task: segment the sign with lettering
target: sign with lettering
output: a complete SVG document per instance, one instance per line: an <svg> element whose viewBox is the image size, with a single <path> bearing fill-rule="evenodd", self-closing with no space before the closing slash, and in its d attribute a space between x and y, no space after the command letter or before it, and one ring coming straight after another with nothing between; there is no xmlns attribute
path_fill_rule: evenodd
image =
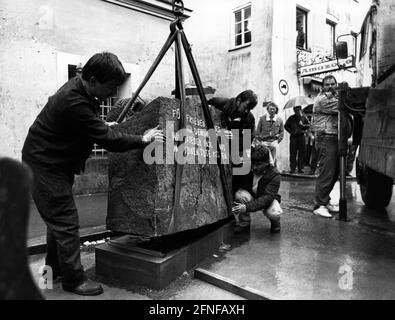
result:
<svg viewBox="0 0 395 320"><path fill-rule="evenodd" d="M351 56L346 59L344 63L341 63L341 68L339 67L338 62L337 60L332 60L316 64L305 66L299 68L299 72L301 77L322 73L328 72L340 69L354 67L355 65L353 56Z"/></svg>

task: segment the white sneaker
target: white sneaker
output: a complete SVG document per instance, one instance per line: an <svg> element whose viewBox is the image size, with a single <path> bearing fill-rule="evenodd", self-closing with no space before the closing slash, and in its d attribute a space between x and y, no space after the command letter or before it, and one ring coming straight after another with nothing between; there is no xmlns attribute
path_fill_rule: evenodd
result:
<svg viewBox="0 0 395 320"><path fill-rule="evenodd" d="M327 208L328 207L322 206L320 206L320 207L314 210L313 212L316 216L317 215L327 218L332 218L332 216L329 212Z"/></svg>
<svg viewBox="0 0 395 320"><path fill-rule="evenodd" d="M337 205L328 204L326 207L330 212L337 213L339 212L339 206Z"/></svg>

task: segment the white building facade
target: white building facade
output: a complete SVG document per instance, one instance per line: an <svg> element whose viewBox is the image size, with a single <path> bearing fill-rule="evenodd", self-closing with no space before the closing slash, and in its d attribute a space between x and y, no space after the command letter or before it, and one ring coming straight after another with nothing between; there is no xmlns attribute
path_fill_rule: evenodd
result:
<svg viewBox="0 0 395 320"><path fill-rule="evenodd" d="M253 89L258 94L258 105L253 111L257 124L260 117L267 112L261 105L266 101L273 100L280 108L279 116L285 121L294 112L290 110L282 110L286 102L294 96L305 95L314 98L319 92L323 76L329 73L333 74L339 82L347 81L350 86L355 86L355 71L353 58L356 54L358 44L356 38L365 15L370 5L370 0L240 0L192 1L187 2L195 12L185 23L185 31L190 40L202 79L204 83L217 89L215 96L234 96L246 89ZM339 35L349 34L341 39L349 42L350 57L347 61L347 69L339 69L335 56L334 45ZM281 143L278 154L278 167L280 171L289 169L289 136L286 132L284 139Z"/></svg>

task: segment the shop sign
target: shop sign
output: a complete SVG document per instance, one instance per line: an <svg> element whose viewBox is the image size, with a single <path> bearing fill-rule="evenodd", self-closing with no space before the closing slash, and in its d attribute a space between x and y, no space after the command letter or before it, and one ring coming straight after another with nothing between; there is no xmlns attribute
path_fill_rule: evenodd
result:
<svg viewBox="0 0 395 320"><path fill-rule="evenodd" d="M340 69L338 63L339 62L335 59L336 60L332 60L316 64L305 66L299 68L300 76L302 77L321 73L328 72ZM349 56L342 64L342 65L341 69L354 67L355 66L353 56Z"/></svg>

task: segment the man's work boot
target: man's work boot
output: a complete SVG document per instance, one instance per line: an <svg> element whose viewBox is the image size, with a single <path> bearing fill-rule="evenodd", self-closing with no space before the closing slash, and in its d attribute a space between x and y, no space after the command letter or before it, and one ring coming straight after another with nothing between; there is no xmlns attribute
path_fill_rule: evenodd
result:
<svg viewBox="0 0 395 320"><path fill-rule="evenodd" d="M70 287L63 285L63 290L84 296L92 296L99 295L103 293L103 289L101 285L89 279L87 279L79 285L75 287Z"/></svg>
<svg viewBox="0 0 395 320"><path fill-rule="evenodd" d="M277 220L270 219L271 225L270 232L272 233L276 233L280 232L281 228L280 220L279 219Z"/></svg>

